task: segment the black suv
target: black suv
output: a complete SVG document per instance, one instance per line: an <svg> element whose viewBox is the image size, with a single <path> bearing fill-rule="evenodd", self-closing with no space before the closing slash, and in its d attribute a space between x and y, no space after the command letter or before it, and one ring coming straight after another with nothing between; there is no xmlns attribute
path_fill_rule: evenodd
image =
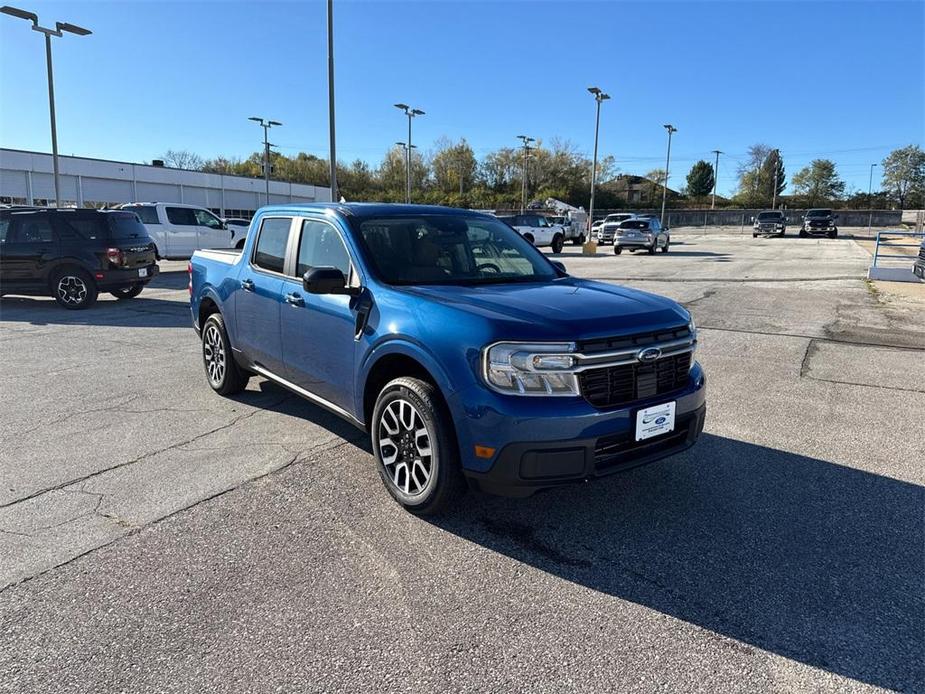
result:
<svg viewBox="0 0 925 694"><path fill-rule="evenodd" d="M925 238L923 238L919 251L918 256L913 265L913 273L918 277L925 280Z"/></svg>
<svg viewBox="0 0 925 694"><path fill-rule="evenodd" d="M144 226L133 212L66 209L0 209L0 294L51 295L66 309L81 309L89 307L96 301L99 291L108 291L121 300L135 297L158 272L155 256L155 247Z"/></svg>
<svg viewBox="0 0 925 694"><path fill-rule="evenodd" d="M826 234L830 238L836 238L838 231L837 227L835 223L838 217L831 209L818 208L820 209L811 209L805 214L799 236L804 237L808 235Z"/></svg>

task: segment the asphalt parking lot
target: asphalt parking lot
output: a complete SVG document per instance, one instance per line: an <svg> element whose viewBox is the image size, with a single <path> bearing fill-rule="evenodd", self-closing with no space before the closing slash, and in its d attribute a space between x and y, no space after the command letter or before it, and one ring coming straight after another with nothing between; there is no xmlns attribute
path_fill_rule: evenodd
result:
<svg viewBox="0 0 925 694"><path fill-rule="evenodd" d="M162 273L138 299L122 304L104 297L91 311L66 312L49 299L7 297L0 301L0 473L0 691L756 691L925 690L925 300L897 296L864 280L870 254L851 239L751 238L750 234L673 233L671 253L583 256L571 246L560 257L573 274L626 284L676 298L693 311L701 332L700 360L707 371L709 413L704 438L684 454L598 482L515 500L471 495L451 517L424 521L403 512L381 487L365 436L337 418L259 378L235 399L221 399L208 388L188 315L185 262L162 262Z"/></svg>

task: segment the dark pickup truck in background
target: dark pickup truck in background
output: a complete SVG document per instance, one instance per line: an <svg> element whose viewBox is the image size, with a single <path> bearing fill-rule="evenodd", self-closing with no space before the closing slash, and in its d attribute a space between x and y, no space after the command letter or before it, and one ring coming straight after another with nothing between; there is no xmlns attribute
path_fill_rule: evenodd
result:
<svg viewBox="0 0 925 694"><path fill-rule="evenodd" d="M144 226L133 212L79 209L29 208L0 209L0 295L13 294L51 296L63 307L69 309L85 309L95 302L100 291L109 292L119 299L136 297L158 272L155 255L155 247Z"/></svg>
<svg viewBox="0 0 925 694"><path fill-rule="evenodd" d="M839 216L830 209L819 208L808 210L804 216L800 232L800 236L804 237L810 235L826 235L830 238L836 238L838 233L836 222Z"/></svg>

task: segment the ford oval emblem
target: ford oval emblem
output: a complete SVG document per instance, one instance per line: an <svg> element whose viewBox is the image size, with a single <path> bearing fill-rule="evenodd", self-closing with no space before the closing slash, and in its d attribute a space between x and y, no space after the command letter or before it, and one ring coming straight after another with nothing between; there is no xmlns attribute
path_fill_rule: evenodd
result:
<svg viewBox="0 0 925 694"><path fill-rule="evenodd" d="M642 362L647 363L655 361L660 357L662 353L660 349L655 347L651 347L640 350L637 354L637 359Z"/></svg>
<svg viewBox="0 0 925 694"><path fill-rule="evenodd" d="M667 418L663 416L661 417L660 417L655 420L655 424L659 425L664 424L667 419Z"/></svg>

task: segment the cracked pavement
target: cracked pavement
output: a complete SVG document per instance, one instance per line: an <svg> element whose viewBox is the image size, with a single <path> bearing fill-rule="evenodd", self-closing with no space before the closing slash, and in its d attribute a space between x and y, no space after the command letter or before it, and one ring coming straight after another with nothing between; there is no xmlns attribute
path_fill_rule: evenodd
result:
<svg viewBox="0 0 925 694"><path fill-rule="evenodd" d="M705 437L683 455L590 484L516 500L470 495L451 516L426 522L401 512L382 488L362 432L259 378L233 400L215 396L204 381L196 336L188 326L185 263L165 263L155 285L129 304L106 299L89 312L70 313L41 298L0 300L0 389L5 394L0 441L0 691L174 691L822 691L925 690L925 470L925 303L884 296L863 280L869 254L851 240L779 239L675 233L670 254L582 257L571 247L560 257L574 274L619 281L674 297L691 308L702 331L699 358L707 369L709 411Z"/></svg>

